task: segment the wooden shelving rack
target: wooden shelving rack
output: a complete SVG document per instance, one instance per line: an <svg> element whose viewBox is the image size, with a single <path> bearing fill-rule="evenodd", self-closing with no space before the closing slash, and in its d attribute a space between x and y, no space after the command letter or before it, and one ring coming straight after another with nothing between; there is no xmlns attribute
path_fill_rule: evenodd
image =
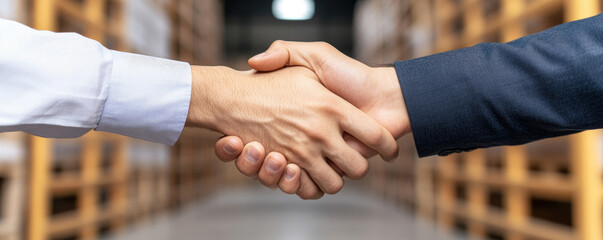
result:
<svg viewBox="0 0 603 240"><path fill-rule="evenodd" d="M25 134L19 133L4 133L0 135L0 227L0 239L13 240L22 239L22 234L23 228L22 224L24 207L23 202L24 195L23 191L25 182L24 169L25 160L26 156L24 144L25 140Z"/></svg>
<svg viewBox="0 0 603 240"><path fill-rule="evenodd" d="M171 149L163 145L137 140L131 140L129 145L131 159L130 164L129 178L128 215L131 222L143 221L156 214L160 214L166 210L168 210L170 194L170 181L169 176L170 172L169 168L171 159L170 153Z"/></svg>
<svg viewBox="0 0 603 240"><path fill-rule="evenodd" d="M420 218L436 221L444 229L462 231L473 237L492 239L527 240L536 239L569 239L592 240L603 239L603 205L602 192L600 131L587 131L582 133L559 138L545 140L521 146L489 148L441 158L432 157L417 159L416 153L407 151L400 154L400 161L414 161L415 176L412 180L417 191L402 198L415 198L412 207ZM602 0L436 0L431 1L409 0L402 10L408 13L398 18L398 25L407 27L401 35L408 36L407 40L399 41L401 46L393 47L409 58L471 46L481 42L507 42L529 34L541 31L564 22L590 17L602 12ZM371 178L375 185L393 185L402 183L390 174L377 173ZM428 41L413 41L413 35L429 33ZM380 194L393 195L391 188L381 187ZM373 0L388 7L392 5L389 0ZM375 168L393 168L389 164ZM406 141L401 141L402 145L413 144ZM388 62L401 59L384 59ZM418 50L408 52L409 48ZM365 59L368 63L373 59Z"/></svg>
<svg viewBox="0 0 603 240"><path fill-rule="evenodd" d="M171 160L163 165L130 164L130 160L137 157L130 155L131 146L148 144L111 134L92 132L79 139L57 140L28 136L29 161L27 175L30 183L27 189L27 219L25 228L26 238L32 240L57 239L95 239L118 231L128 224L142 221L173 206L178 207L195 201L209 193L213 176L212 167L207 161L216 161L213 152L213 143L203 138L214 135L192 129L184 132L180 140L168 155ZM110 49L129 51L125 12L128 3L124 0L31 0L26 2L31 18L30 23L36 29L60 32L76 32L98 41ZM221 54L222 2L218 0L197 1L187 0L148 0L158 9L165 10L172 20L173 58L192 63L215 64L219 62ZM2 222L0 222L0 234L2 234Z"/></svg>
<svg viewBox="0 0 603 240"><path fill-rule="evenodd" d="M188 0L171 0L169 9L170 9L172 21L172 40L173 44L172 51L172 57L184 61L199 65L215 65L220 63L221 59L223 19L222 1L216 0L206 0L202 1Z"/></svg>
<svg viewBox="0 0 603 240"><path fill-rule="evenodd" d="M215 65L220 63L221 59L223 18L222 1L218 0L206 0L202 1L188 0L169 0L169 8L172 25L172 57L184 61L199 65ZM180 208L192 203L211 192L213 188L212 183L219 168L214 164L218 161L213 151L213 145L219 136L212 132L189 128L185 128L178 142L172 149L172 160L170 164L170 207Z"/></svg>
<svg viewBox="0 0 603 240"><path fill-rule="evenodd" d="M107 233L116 231L124 226L126 218L128 161L127 156L127 139L119 136L101 133L90 133L79 140L55 140L30 137L30 148L28 209L27 238L31 240L54 239L94 239ZM34 28L45 30L77 32L103 43L111 49L127 50L121 33L123 25L122 18L123 2L119 0L106 1L100 0L70 1L60 0L33 0L31 6L33 11L32 24Z"/></svg>
<svg viewBox="0 0 603 240"><path fill-rule="evenodd" d="M214 190L214 181L219 170L218 164L220 162L214 154L213 145L220 135L205 130L195 129L186 129L178 142L172 149L172 159L170 167L170 206L177 208L181 208L201 198L206 196Z"/></svg>

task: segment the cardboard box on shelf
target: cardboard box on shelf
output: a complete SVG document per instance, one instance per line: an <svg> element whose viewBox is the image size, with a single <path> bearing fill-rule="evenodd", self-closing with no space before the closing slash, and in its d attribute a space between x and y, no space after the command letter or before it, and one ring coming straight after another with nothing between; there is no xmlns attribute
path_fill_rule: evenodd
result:
<svg viewBox="0 0 603 240"><path fill-rule="evenodd" d="M15 20L17 16L16 15L18 9L17 8L17 1L15 0L0 0L0 18Z"/></svg>
<svg viewBox="0 0 603 240"><path fill-rule="evenodd" d="M139 53L158 57L171 58L171 26L169 17L165 8L161 7L149 0L131 0L125 2L125 20L126 25L124 31L128 43L133 50Z"/></svg>
<svg viewBox="0 0 603 240"><path fill-rule="evenodd" d="M0 136L0 162L2 163L9 162L22 161L25 156L25 149L24 145L22 141L21 133L2 133Z"/></svg>

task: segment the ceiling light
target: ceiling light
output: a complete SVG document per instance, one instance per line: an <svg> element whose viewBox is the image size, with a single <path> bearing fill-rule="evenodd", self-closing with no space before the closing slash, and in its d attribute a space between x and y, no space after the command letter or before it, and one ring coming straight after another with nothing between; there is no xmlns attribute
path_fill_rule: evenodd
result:
<svg viewBox="0 0 603 240"><path fill-rule="evenodd" d="M315 10L315 5L313 0L274 0L272 4L272 8L273 14L277 19L284 20L306 20L310 19L314 16Z"/></svg>

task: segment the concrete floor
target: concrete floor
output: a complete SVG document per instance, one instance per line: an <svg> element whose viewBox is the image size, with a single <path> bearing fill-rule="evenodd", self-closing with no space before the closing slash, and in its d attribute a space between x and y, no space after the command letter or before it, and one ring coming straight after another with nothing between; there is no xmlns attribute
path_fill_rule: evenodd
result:
<svg viewBox="0 0 603 240"><path fill-rule="evenodd" d="M131 229L121 235L110 238L112 240L128 240L141 239L150 240L235 239L276 239L280 240L325 239L331 240L346 239L390 239L421 240L453 240L466 239L461 236L453 236L441 233L432 225L415 221L414 217L402 209L354 188L345 188L337 195L329 196L317 201L305 201L274 191L258 187L232 189L217 193L208 199L177 213L158 218Z"/></svg>

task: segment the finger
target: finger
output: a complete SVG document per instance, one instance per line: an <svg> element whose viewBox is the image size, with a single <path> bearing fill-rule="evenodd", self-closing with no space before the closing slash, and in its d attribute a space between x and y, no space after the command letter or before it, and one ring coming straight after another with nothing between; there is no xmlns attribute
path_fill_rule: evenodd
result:
<svg viewBox="0 0 603 240"><path fill-rule="evenodd" d="M336 164L346 175L352 179L359 179L365 176L367 172L369 167L368 162L362 155L353 149L348 145L341 139L335 139L330 141L328 145L330 145L329 149L326 149L324 154Z"/></svg>
<svg viewBox="0 0 603 240"><path fill-rule="evenodd" d="M335 194L340 191L344 184L343 178L338 174L328 165L326 161L313 161L309 162L311 166L306 167L306 170L310 176L321 190L323 192L329 194Z"/></svg>
<svg viewBox="0 0 603 240"><path fill-rule="evenodd" d="M378 152L383 159L388 160L396 158L398 154L398 146L393 136L382 126L373 119L363 112L346 102L340 105L345 107L344 113L347 115L341 117L341 122L340 122L342 129L372 149Z"/></svg>
<svg viewBox="0 0 603 240"><path fill-rule="evenodd" d="M267 155L264 161L263 165L260 169L258 173L258 178L261 183L265 186L274 189L277 185L278 181L281 177L285 170L287 163L286 158L281 154L276 152L272 152Z"/></svg>
<svg viewBox="0 0 603 240"><path fill-rule="evenodd" d="M222 161L229 162L235 159L240 155L242 151L244 146L243 141L239 137L233 136L225 136L217 141L214 148L216 156Z"/></svg>
<svg viewBox="0 0 603 240"><path fill-rule="evenodd" d="M358 152L364 157L368 159L369 158L374 156L378 154L372 149L361 142L354 137L347 133L344 133L343 136L344 141L352 148Z"/></svg>
<svg viewBox="0 0 603 240"><path fill-rule="evenodd" d="M327 162L329 166L330 167L338 174L341 176L347 176L344 174L346 173L342 171L334 162L329 159L327 159Z"/></svg>
<svg viewBox="0 0 603 240"><path fill-rule="evenodd" d="M296 194L302 199L307 200L316 199L320 199L324 194L318 187L311 178L306 171L302 169L301 171L300 180L300 185L298 190Z"/></svg>
<svg viewBox="0 0 603 240"><path fill-rule="evenodd" d="M253 177L257 175L258 171L262 164L265 154L264 146L257 142L251 142L246 145L243 150L241 155L235 160L235 163L240 172L247 176Z"/></svg>
<svg viewBox="0 0 603 240"><path fill-rule="evenodd" d="M288 194L293 194L297 192L300 186L300 182L301 170L296 164L288 164L286 167L285 173L283 175L280 179L278 183L279 188L284 192Z"/></svg>

